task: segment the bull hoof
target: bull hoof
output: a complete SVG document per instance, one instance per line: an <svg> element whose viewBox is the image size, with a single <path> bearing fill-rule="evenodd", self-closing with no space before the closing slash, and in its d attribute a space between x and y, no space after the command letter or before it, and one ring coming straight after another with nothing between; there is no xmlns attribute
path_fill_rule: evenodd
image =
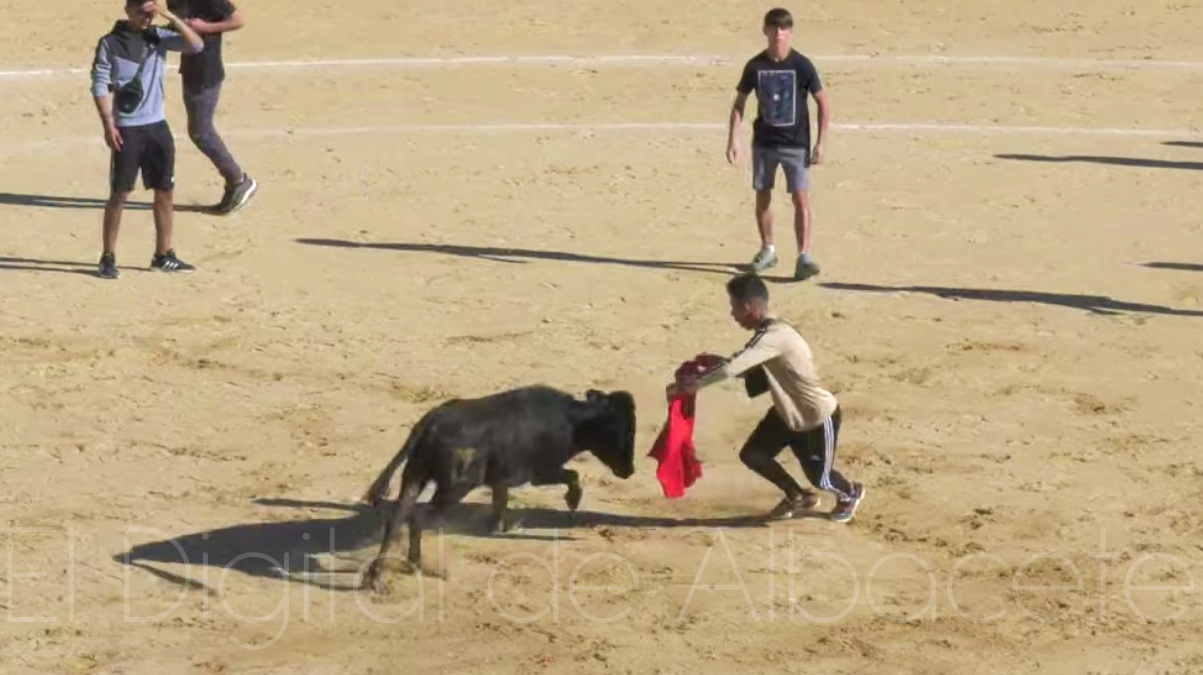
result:
<svg viewBox="0 0 1203 675"><path fill-rule="evenodd" d="M369 586L369 587L373 594L380 595L386 595L386 590L383 579L379 577L374 577Z"/></svg>
<svg viewBox="0 0 1203 675"><path fill-rule="evenodd" d="M425 568L425 566L422 571L423 576L427 576L439 579L445 581L450 581L450 572L446 569Z"/></svg>
<svg viewBox="0 0 1203 675"><path fill-rule="evenodd" d="M383 580L381 577L378 561L372 564L366 572L362 580L362 587L366 588L376 594L385 594L385 588Z"/></svg>
<svg viewBox="0 0 1203 675"><path fill-rule="evenodd" d="M503 518L493 518L490 522L487 529L488 533L492 535L501 535L506 533L509 529L509 523Z"/></svg>
<svg viewBox="0 0 1203 675"><path fill-rule="evenodd" d="M583 491L579 485L573 485L569 487L565 498L567 506L570 511L577 511L583 496Z"/></svg>

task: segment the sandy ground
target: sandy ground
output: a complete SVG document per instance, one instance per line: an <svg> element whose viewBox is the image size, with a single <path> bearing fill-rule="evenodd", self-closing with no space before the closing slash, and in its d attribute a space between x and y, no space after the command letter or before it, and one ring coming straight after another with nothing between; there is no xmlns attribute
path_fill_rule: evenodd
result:
<svg viewBox="0 0 1203 675"><path fill-rule="evenodd" d="M377 519L355 502L421 413L439 400L539 381L573 390L626 387L640 400L639 453L649 450L665 414L661 388L679 362L702 350L733 352L747 337L727 318L722 283L755 249L747 166L727 166L722 128L469 128L483 123L722 123L741 62L760 48L760 4L663 1L366 4L350 9L263 0L248 7L249 27L226 40L229 61L531 54L695 54L734 57L729 63L559 64L232 68L218 122L262 192L247 211L224 220L185 210L176 215L179 254L201 267L190 279L149 274L150 212L128 211L118 253L125 276L115 284L93 278L107 160L82 73L0 77L0 346L0 519L9 530L0 564L0 671L7 673L278 673L465 672L514 673L1203 673L1198 383L1203 379L1203 239L1197 203L1203 190L1203 133L1096 134L1006 130L836 129L815 180L815 252L825 272L813 283L772 285L777 311L802 327L846 413L838 466L870 488L857 522L844 526L817 519L749 528L737 520L777 499L735 456L766 404L727 386L702 398L696 438L707 474L680 502L661 497L650 458L625 482L587 459L582 519L566 518L560 489L524 489L513 496L523 527L502 539L481 536L482 505L465 511L449 531L429 533L425 550L447 579L391 573L386 597L354 591L357 569L375 551ZM1047 2L906 3L866 0L810 7L796 39L823 72L841 123L917 123L1169 130L1203 128L1203 3L1097 0L1069 13ZM82 68L115 14L81 1L12 7L0 32L0 70ZM869 54L1195 60L1185 64L866 62L833 57ZM218 176L181 136L178 199L183 206L216 200ZM168 111L178 133L185 125L174 76ZM781 227L777 241L788 259L793 237Z"/></svg>

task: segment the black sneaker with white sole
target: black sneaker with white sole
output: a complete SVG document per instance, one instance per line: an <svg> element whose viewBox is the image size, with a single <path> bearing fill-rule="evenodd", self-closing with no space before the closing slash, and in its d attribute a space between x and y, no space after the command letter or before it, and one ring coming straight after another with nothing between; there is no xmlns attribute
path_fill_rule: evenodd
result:
<svg viewBox="0 0 1203 675"><path fill-rule="evenodd" d="M242 179L239 183L232 185L227 185L221 201L214 209L217 214L226 215L236 212L248 203L257 190L257 182L248 175L244 174Z"/></svg>
<svg viewBox="0 0 1203 675"><path fill-rule="evenodd" d="M179 259L173 250L168 250L165 254L161 255L157 254L153 256L150 266L152 270L175 273L194 273L195 267Z"/></svg>
<svg viewBox="0 0 1203 675"><path fill-rule="evenodd" d="M106 253L101 256L98 267L98 276L103 279L118 279L120 275L115 262L115 254L111 253Z"/></svg>

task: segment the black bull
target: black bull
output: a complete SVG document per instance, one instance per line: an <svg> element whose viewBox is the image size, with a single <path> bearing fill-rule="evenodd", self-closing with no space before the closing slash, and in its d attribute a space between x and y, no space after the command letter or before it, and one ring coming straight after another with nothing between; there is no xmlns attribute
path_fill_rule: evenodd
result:
<svg viewBox="0 0 1203 675"><path fill-rule="evenodd" d="M492 493L491 532L505 532L508 489L527 485L567 485L566 504L575 512L583 495L578 473L563 466L579 453L589 451L622 480L634 474L635 402L630 392L589 390L583 400L549 387L532 385L479 398L449 400L428 411L418 420L401 449L372 484L363 500L376 507L388 496L392 476L405 462L399 495L383 522L381 548L365 574L364 585L381 590L380 572L398 525L404 522L409 532L409 560L419 568L421 531L415 519L417 498L428 483L437 485L430 502L436 514L460 501L475 488L488 485Z"/></svg>

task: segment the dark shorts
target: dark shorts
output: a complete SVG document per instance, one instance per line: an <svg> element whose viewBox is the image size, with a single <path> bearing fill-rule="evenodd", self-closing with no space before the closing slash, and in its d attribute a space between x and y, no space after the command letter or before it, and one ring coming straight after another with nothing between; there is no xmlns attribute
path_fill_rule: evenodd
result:
<svg viewBox="0 0 1203 675"><path fill-rule="evenodd" d="M150 190L173 190L174 184L175 144L168 122L164 121L142 126L119 128L122 142L121 150L111 152L110 169L110 189L112 193L126 193L132 191L140 171L144 188Z"/></svg>
<svg viewBox="0 0 1203 675"><path fill-rule="evenodd" d="M786 179L786 188L789 193L809 191L809 152L807 148L799 147L771 147L753 146L752 150L753 188L758 191L774 189L775 183L775 176L780 166Z"/></svg>

